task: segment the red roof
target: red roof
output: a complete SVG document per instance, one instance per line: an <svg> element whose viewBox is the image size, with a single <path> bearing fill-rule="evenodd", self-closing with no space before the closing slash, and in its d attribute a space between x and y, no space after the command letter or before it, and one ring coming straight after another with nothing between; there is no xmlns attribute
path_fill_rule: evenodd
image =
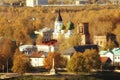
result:
<svg viewBox="0 0 120 80"><path fill-rule="evenodd" d="M31 54L30 57L35 58L40 58L43 54L40 52L35 52Z"/></svg>
<svg viewBox="0 0 120 80"><path fill-rule="evenodd" d="M43 42L42 41L42 45L56 45L57 44L57 40L49 40L51 41Z"/></svg>
<svg viewBox="0 0 120 80"><path fill-rule="evenodd" d="M106 63L109 58L110 57L100 57L102 63Z"/></svg>

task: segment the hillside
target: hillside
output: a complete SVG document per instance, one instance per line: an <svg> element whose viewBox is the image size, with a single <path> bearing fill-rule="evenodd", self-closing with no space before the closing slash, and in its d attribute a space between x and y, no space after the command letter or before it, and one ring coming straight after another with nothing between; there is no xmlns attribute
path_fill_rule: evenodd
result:
<svg viewBox="0 0 120 80"><path fill-rule="evenodd" d="M1 16L0 23L0 35L1 37L4 36L8 38L10 38L17 41L18 42L31 43L30 35L33 31L43 27L49 27L53 28L54 26L54 21L56 17L57 13L57 10L60 9L64 24L66 26L68 21L70 21L70 20L74 22L75 26L77 26L77 23L80 22L89 22L89 30L91 35L95 35L106 34L107 32L111 32L117 35L118 35L117 38L120 44L120 35L119 37L120 31L120 11L119 6L110 5L106 6L89 5L87 6L80 7L74 6L70 7L60 7L44 6L31 8L23 7L0 7L0 18Z"/></svg>

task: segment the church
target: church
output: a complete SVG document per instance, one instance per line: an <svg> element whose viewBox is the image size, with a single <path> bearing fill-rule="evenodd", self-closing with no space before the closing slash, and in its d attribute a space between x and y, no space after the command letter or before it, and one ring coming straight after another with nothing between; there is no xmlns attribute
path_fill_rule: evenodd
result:
<svg viewBox="0 0 120 80"><path fill-rule="evenodd" d="M66 28L65 26L64 26L62 17L60 13L60 10L58 10L56 19L55 20L54 25L54 29L53 30L47 27L44 28L37 31L34 31L35 34L38 34L42 36L42 42L47 42L53 39L55 40L59 40L58 39L61 34L66 40L66 38L70 38L70 37L72 34L74 29L74 25L72 21L69 21ZM66 30L67 28L67 32L65 32Z"/></svg>
<svg viewBox="0 0 120 80"><path fill-rule="evenodd" d="M71 21L68 22L67 27L67 32L65 34L65 27L63 23L62 16L61 18L60 10L58 10L58 14L55 21L54 26L53 39L58 39L58 37L62 34L63 34L65 38L69 38L72 34L73 33L74 25Z"/></svg>

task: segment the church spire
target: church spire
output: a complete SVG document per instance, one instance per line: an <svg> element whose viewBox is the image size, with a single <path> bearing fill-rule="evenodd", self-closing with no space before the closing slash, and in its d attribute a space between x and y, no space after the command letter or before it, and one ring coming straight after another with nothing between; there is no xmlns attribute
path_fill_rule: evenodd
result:
<svg viewBox="0 0 120 80"><path fill-rule="evenodd" d="M62 21L62 18L60 12L60 8L58 11L58 14L56 18L56 21Z"/></svg>

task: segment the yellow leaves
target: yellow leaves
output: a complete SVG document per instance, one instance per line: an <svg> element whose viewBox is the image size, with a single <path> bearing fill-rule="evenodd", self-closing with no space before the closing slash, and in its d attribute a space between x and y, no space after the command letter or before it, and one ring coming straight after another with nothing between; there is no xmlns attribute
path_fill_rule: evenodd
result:
<svg viewBox="0 0 120 80"><path fill-rule="evenodd" d="M30 66L30 62L28 61L30 61L28 57L24 54L20 53L21 52L16 51L16 55L15 53L13 64L12 71L18 73L23 73L27 71Z"/></svg>
<svg viewBox="0 0 120 80"><path fill-rule="evenodd" d="M65 64L65 59L58 53L50 53L52 52L48 53L48 55L44 62L45 68L49 69L52 68L53 59L54 57L55 68L60 68L64 66L65 65L64 62Z"/></svg>
<svg viewBox="0 0 120 80"><path fill-rule="evenodd" d="M92 49L91 50L87 49L89 50L84 50L86 51L82 53L78 52L74 53L69 62L67 66L67 68L69 71L76 72L82 72L80 71L85 72L83 71L88 72L92 69L95 69L99 68L99 67L101 63L100 64L100 59L99 55L96 50Z"/></svg>

